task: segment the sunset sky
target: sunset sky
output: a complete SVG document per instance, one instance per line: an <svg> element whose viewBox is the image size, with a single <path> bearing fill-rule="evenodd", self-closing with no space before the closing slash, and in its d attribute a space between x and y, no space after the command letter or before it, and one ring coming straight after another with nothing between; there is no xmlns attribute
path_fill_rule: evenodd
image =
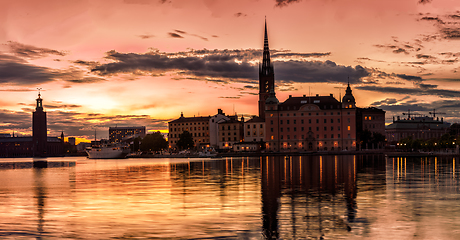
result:
<svg viewBox="0 0 460 240"><path fill-rule="evenodd" d="M282 102L290 95L297 96L312 94L343 96L349 79L358 107L374 106L385 110L387 121L410 110L427 116L435 108L447 122L459 122L460 110L460 62L460 2L456 0L194 0L121 0L23 1L0 1L0 133L17 133L21 135L31 135L32 115L39 88L43 89L41 93L48 120L49 136L58 136L62 130L65 135L93 139L95 129L98 136L108 138L108 126L146 126L148 130L166 130L168 121L178 118L183 111L185 117L215 115L219 107L227 114L250 116L257 114L258 64L262 59L264 21L266 16L271 54L275 72L276 95Z"/></svg>

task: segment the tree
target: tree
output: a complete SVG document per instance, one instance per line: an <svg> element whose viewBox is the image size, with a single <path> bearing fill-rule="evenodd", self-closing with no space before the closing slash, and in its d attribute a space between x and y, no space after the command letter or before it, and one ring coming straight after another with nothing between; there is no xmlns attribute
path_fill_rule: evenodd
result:
<svg viewBox="0 0 460 240"><path fill-rule="evenodd" d="M160 151L168 148L168 143L165 139L163 135L158 131L151 134L147 134L142 140L141 144L140 145L140 149L145 152L148 151Z"/></svg>
<svg viewBox="0 0 460 240"><path fill-rule="evenodd" d="M192 135L187 131L184 131L183 133L179 135L179 140L177 141L176 146L181 150L186 149L190 149L194 147L194 143Z"/></svg>

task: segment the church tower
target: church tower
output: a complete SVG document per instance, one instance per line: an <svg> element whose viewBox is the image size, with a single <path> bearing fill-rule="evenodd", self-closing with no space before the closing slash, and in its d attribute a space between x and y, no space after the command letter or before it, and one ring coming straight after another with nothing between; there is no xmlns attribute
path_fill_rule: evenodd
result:
<svg viewBox="0 0 460 240"><path fill-rule="evenodd" d="M38 157L42 157L46 155L47 145L47 125L46 112L43 111L42 101L40 91L36 100L36 109L33 113L33 118L32 120L33 124L32 128L33 132L33 148L34 156Z"/></svg>
<svg viewBox="0 0 460 240"><path fill-rule="evenodd" d="M342 101L342 107L345 108L355 108L356 106L355 98L354 97L352 93L349 82L346 91L346 93L343 98Z"/></svg>
<svg viewBox="0 0 460 240"><path fill-rule="evenodd" d="M262 65L259 65L259 99L258 103L259 111L259 117L264 118L265 116L264 112L265 110L265 104L266 100L269 96L271 89L275 89L274 80L274 70L273 66L270 61L270 55L268 42L267 25L265 19L264 47L263 54L263 58Z"/></svg>

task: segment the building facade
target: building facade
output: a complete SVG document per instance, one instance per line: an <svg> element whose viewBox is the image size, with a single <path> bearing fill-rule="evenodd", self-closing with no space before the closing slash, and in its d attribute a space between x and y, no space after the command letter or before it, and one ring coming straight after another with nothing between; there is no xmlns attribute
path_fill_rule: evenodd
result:
<svg viewBox="0 0 460 240"><path fill-rule="evenodd" d="M234 116L230 116L230 119L225 121L219 122L218 125L219 130L218 133L218 148L221 149L228 150L233 149L233 145L237 143L239 143L243 141L243 127L244 119L241 120L243 121L239 121L237 116L236 115Z"/></svg>
<svg viewBox="0 0 460 240"><path fill-rule="evenodd" d="M256 116L245 122L244 123L244 142L260 142L265 141L265 122L264 118L261 118Z"/></svg>
<svg viewBox="0 0 460 240"><path fill-rule="evenodd" d="M402 119L398 116L396 120L394 118L392 123L386 127L386 137L389 144L395 144L402 139L409 137L411 137L414 139L421 139L426 140L434 138L439 138L445 134L449 131L450 123L444 122L442 118L441 119L432 117L424 116L426 117L410 117Z"/></svg>
<svg viewBox="0 0 460 240"><path fill-rule="evenodd" d="M145 126L141 126L139 127L110 127L109 130L109 142L112 143L119 143L131 138L141 137L141 138L145 137L146 133L146 128Z"/></svg>
<svg viewBox="0 0 460 240"><path fill-rule="evenodd" d="M169 148L176 151L176 143L180 138L180 134L187 130L192 136L196 147L210 147L210 139L209 128L210 116L204 117L184 117L181 112L181 117L175 120L169 122L168 125L169 130L168 137Z"/></svg>
<svg viewBox="0 0 460 240"><path fill-rule="evenodd" d="M265 124L266 148L270 151L326 151L349 150L355 150L356 146L356 110L354 101L351 105L347 103L348 108L342 107L342 103L335 99L332 95L328 96L322 96L308 97L304 95L303 97L294 97L290 96L285 102L279 104L273 92L271 97L267 98L265 116Z"/></svg>

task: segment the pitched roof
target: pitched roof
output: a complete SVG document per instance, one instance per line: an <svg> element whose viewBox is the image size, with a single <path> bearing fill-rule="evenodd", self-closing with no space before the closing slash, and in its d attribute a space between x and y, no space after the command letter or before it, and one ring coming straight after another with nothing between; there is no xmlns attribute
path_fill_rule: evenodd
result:
<svg viewBox="0 0 460 240"><path fill-rule="evenodd" d="M300 109L301 106L307 104L313 104L317 105L320 109L324 110L331 109L341 109L341 103L332 96L317 96L319 95L312 97L305 97L307 96L299 97L293 97L291 96L285 101L279 105L279 109L282 111L291 110L296 110Z"/></svg>

